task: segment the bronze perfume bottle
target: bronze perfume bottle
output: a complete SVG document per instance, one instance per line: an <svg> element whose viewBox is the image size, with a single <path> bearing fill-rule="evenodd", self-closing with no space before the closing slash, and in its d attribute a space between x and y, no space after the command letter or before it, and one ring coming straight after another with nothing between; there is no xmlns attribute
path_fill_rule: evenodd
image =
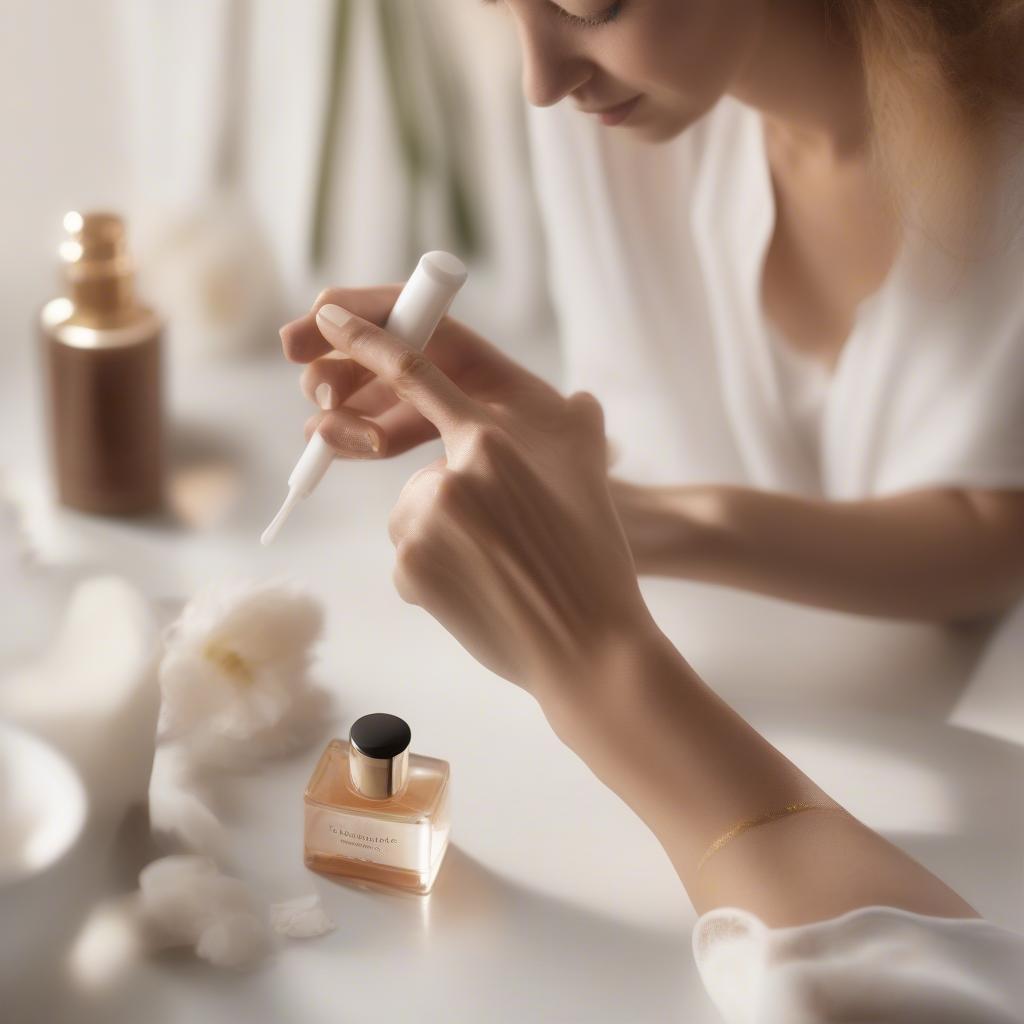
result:
<svg viewBox="0 0 1024 1024"><path fill-rule="evenodd" d="M134 515L158 510L162 501L163 461L161 374L161 321L155 313L135 300L133 284L134 273L127 248L123 221L113 213L67 213L63 223L68 235L60 250L66 294L47 303L41 314L41 330L48 387L50 434L58 497L63 504L85 512L109 515Z"/></svg>
<svg viewBox="0 0 1024 1024"><path fill-rule="evenodd" d="M348 741L331 740L316 766L305 791L305 864L312 869L366 883L423 894L432 888L448 845L450 831L448 762L408 752L412 732L402 719L388 714L369 714L357 720L351 727Z"/></svg>

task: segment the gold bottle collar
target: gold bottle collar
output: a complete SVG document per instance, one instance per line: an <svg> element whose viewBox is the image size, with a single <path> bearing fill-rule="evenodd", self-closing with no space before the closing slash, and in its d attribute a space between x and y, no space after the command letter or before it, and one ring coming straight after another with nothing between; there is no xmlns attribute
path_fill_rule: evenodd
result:
<svg viewBox="0 0 1024 1024"><path fill-rule="evenodd" d="M372 757L360 749L355 741L350 741L349 772L352 785L359 794L371 799L386 799L398 794L405 788L408 774L408 748L394 757Z"/></svg>

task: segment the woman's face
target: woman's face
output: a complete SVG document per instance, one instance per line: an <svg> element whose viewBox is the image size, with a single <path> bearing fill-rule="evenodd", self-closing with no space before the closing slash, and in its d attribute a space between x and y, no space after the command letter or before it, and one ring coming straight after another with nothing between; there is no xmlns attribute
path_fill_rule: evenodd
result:
<svg viewBox="0 0 1024 1024"><path fill-rule="evenodd" d="M600 117L605 124L618 124L653 142L674 137L706 113L728 89L752 51L766 0L621 0L615 4L600 0L502 0L516 22L524 58L523 87L527 101L538 106L549 106L568 96L582 110Z"/></svg>

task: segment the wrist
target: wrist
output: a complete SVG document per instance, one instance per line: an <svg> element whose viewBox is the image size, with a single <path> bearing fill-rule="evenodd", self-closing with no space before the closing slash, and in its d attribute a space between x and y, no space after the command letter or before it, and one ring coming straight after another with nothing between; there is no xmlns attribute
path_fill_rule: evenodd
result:
<svg viewBox="0 0 1024 1024"><path fill-rule="evenodd" d="M607 629L590 645L585 657L572 669L571 678L548 679L533 691L552 729L563 742L586 760L586 752L592 744L639 707L650 707L661 701L658 695L666 685L677 686L684 677L693 680L697 679L682 656L648 615L624 628Z"/></svg>
<svg viewBox="0 0 1024 1024"><path fill-rule="evenodd" d="M717 568L727 560L730 547L731 489L712 485L669 487L646 487L610 479L610 486L618 513L629 542L639 574L713 579Z"/></svg>

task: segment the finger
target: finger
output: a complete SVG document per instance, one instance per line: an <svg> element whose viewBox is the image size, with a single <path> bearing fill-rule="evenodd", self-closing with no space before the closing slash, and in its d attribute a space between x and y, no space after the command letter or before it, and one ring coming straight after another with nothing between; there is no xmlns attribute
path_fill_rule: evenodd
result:
<svg viewBox="0 0 1024 1024"><path fill-rule="evenodd" d="M481 408L453 383L428 357L377 326L333 304L322 306L317 315L317 324L324 337L336 348L370 370L393 390L398 397L408 402L437 427L442 437L479 417Z"/></svg>
<svg viewBox="0 0 1024 1024"><path fill-rule="evenodd" d="M374 459L382 457L386 450L386 441L380 428L373 422L344 409L329 412L313 414L304 425L307 442L316 431L338 455L345 458Z"/></svg>
<svg viewBox="0 0 1024 1024"><path fill-rule="evenodd" d="M376 418L393 407L400 406L411 408L405 403L400 402L392 390L384 383L376 378L371 378L370 382L363 387L344 403L345 407L371 417ZM422 418L413 410L417 417Z"/></svg>
<svg viewBox="0 0 1024 1024"><path fill-rule="evenodd" d="M331 351L331 347L322 337L316 327L315 316L310 313L280 327L279 333L284 353L288 360L297 363L307 363Z"/></svg>
<svg viewBox="0 0 1024 1024"><path fill-rule="evenodd" d="M373 418L361 414L348 406L323 414L315 414L306 421L306 441L318 428L331 447L342 457L353 455L361 458L374 457L381 458L397 456L439 436L437 428L406 403L396 402L395 406L379 417ZM362 435L364 431L375 436L364 439Z"/></svg>
<svg viewBox="0 0 1024 1024"><path fill-rule="evenodd" d="M333 353L315 360L306 367L300 381L300 387L306 397L321 409L327 411L344 406L348 410L370 417L375 417L400 403L391 389L358 363Z"/></svg>
<svg viewBox="0 0 1024 1024"><path fill-rule="evenodd" d="M389 410L374 417L374 421L377 425L384 439L382 448L388 456L397 456L439 437L438 428L407 403L398 402Z"/></svg>
<svg viewBox="0 0 1024 1024"><path fill-rule="evenodd" d="M316 325L316 313L323 305L331 303L340 305L372 323L382 325L386 320L401 289L400 285L387 285L370 288L354 289L332 288L322 291L315 301L309 313L283 326L279 331L285 356L292 362L307 363L330 352L332 348L325 340Z"/></svg>
<svg viewBox="0 0 1024 1024"><path fill-rule="evenodd" d="M347 407L324 414L315 414L307 421L305 433L307 440L318 428L333 449L341 456L349 456L387 458L400 455L439 437L437 428L406 403L400 403L379 418L366 417L355 413ZM365 431L369 436L363 441L360 431Z"/></svg>
<svg viewBox="0 0 1024 1024"><path fill-rule="evenodd" d="M335 354L318 358L307 365L300 378L300 387L306 397L324 410L330 410L349 403L349 399L374 377L372 373L351 359L340 358Z"/></svg>
<svg viewBox="0 0 1024 1024"><path fill-rule="evenodd" d="M383 325L404 285L399 284L386 284L372 287L354 288L328 287L320 292L310 308L310 313L314 315L325 305L332 304L341 306L352 313L378 325Z"/></svg>

